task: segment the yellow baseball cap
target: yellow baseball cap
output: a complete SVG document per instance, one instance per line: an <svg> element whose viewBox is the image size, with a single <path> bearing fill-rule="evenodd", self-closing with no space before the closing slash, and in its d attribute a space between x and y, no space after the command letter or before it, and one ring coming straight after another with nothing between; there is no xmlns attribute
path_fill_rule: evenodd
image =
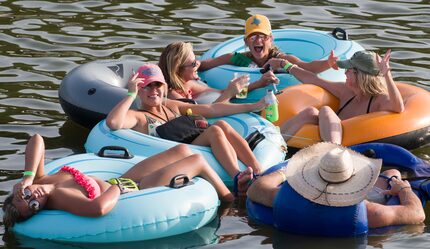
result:
<svg viewBox="0 0 430 249"><path fill-rule="evenodd" d="M266 35L270 35L271 33L271 25L269 20L266 16L258 14L257 14L248 18L246 22L245 29L245 38L246 38L253 33L257 32L262 33Z"/></svg>

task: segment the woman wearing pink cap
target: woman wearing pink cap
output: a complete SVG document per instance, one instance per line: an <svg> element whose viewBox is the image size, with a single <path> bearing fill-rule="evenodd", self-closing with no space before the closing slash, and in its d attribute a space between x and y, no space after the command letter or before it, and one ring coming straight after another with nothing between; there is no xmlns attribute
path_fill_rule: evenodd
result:
<svg viewBox="0 0 430 249"><path fill-rule="evenodd" d="M256 103L248 104L214 103L215 104L197 105L165 98L167 94L167 86L162 73L159 67L153 64L144 64L130 80L128 86L129 92L128 96L115 106L113 110L108 114L106 122L109 127L114 130L121 129L131 129L154 136L158 136L156 128L166 122L182 115L186 115L188 110L191 110L193 114L197 114L206 117L215 117L229 115L237 113L254 111L263 109L266 105L263 99ZM249 179L253 172L260 173L261 167L245 140L225 121L217 121L191 142L191 144L211 147L214 155L231 177L235 177L239 173L238 158L249 168L239 175L239 180L245 175L244 179ZM141 101L141 109L137 110L130 110L130 107L134 100L137 94Z"/></svg>
<svg viewBox="0 0 430 249"><path fill-rule="evenodd" d="M295 56L290 54L286 54L281 51L274 45L270 21L266 16L257 14L248 18L245 25L244 43L249 50L248 52L240 53L234 53L225 54L215 58L202 61L199 70L204 71L222 65L227 64L245 67L253 67L260 68L264 66L269 59L274 58L279 58L287 60L305 69L315 73L320 73L332 67L335 63L337 59L332 52L328 59L319 61L305 62ZM251 89L254 88L264 87L273 83L278 83L278 79L271 70L270 70L263 74L261 78L249 86Z"/></svg>

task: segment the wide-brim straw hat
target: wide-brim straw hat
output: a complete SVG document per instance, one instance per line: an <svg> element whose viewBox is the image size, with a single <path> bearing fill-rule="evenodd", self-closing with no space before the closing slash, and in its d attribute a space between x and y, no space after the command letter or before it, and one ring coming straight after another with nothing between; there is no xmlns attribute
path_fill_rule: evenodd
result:
<svg viewBox="0 0 430 249"><path fill-rule="evenodd" d="M342 146L331 143L324 142L312 145L297 152L290 160L285 172L288 182L293 189L305 198L311 201L322 205L331 206L348 206L356 204L365 199L366 195L376 182L382 165L382 160L369 158L357 152Z"/></svg>

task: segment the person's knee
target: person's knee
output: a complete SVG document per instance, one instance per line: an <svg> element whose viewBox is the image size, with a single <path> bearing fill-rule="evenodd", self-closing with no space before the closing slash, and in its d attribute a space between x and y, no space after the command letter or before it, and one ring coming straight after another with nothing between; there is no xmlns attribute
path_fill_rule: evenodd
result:
<svg viewBox="0 0 430 249"><path fill-rule="evenodd" d="M320 108L319 113L319 117L330 117L337 116L336 114L331 107L327 106L324 106Z"/></svg>
<svg viewBox="0 0 430 249"><path fill-rule="evenodd" d="M182 155L186 156L192 154L192 153L189 147L185 144L179 144L172 148L172 152L173 150L174 152L179 154Z"/></svg>
<svg viewBox="0 0 430 249"><path fill-rule="evenodd" d="M302 111L305 115L310 116L318 116L319 114L319 110L316 108L312 106L308 107Z"/></svg>
<svg viewBox="0 0 430 249"><path fill-rule="evenodd" d="M213 125L211 126L207 129L211 134L210 133L211 137L212 138L217 139L224 138L225 136L225 134L223 130L220 126L216 125Z"/></svg>
<svg viewBox="0 0 430 249"><path fill-rule="evenodd" d="M214 125L220 127L222 130L227 131L233 128L227 123L227 122L223 120L220 120L216 122L215 121Z"/></svg>

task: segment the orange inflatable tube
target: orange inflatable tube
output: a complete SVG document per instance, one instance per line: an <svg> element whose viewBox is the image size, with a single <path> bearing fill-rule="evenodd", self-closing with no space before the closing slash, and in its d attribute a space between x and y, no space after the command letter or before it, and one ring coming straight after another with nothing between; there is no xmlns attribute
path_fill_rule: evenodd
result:
<svg viewBox="0 0 430 249"><path fill-rule="evenodd" d="M385 142L399 145L407 149L414 149L430 142L430 132L428 132L430 127L430 93L424 89L407 84L401 83L396 83L404 100L405 109L403 113L377 112L362 115L347 119L342 121L343 133L343 145L346 146L369 142ZM294 116L307 107L312 106L319 108L325 105L329 106L334 110L339 109L339 103L338 99L328 92L317 86L309 84L302 84L284 89L282 94L277 95L279 103L279 119L275 124L280 125ZM298 148L302 148L322 140L319 135L319 126L309 124L302 127L288 142L289 147Z"/></svg>

